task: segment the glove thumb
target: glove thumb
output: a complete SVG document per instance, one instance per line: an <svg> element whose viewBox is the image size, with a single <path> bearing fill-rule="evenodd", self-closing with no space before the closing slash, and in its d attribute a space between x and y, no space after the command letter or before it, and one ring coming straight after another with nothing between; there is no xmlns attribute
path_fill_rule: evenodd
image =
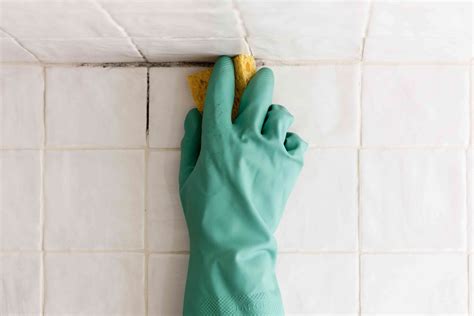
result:
<svg viewBox="0 0 474 316"><path fill-rule="evenodd" d="M195 108L189 111L185 119L184 125L185 133L183 138L181 142L181 159L180 163L179 184L180 189L194 168L198 159L201 146L201 139L202 117L199 111Z"/></svg>

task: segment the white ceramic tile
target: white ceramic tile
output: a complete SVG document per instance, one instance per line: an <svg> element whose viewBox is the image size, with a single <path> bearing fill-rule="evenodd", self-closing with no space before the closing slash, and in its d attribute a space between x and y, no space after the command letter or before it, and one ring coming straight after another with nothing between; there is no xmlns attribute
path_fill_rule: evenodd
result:
<svg viewBox="0 0 474 316"><path fill-rule="evenodd" d="M467 313L467 260L465 255L459 254L426 254L410 255L366 255L362 256L361 297L362 312L369 314L375 313L379 314L408 313L413 315L426 314L451 315Z"/></svg>
<svg viewBox="0 0 474 316"><path fill-rule="evenodd" d="M466 172L464 151L453 149L400 149L398 150L365 150L361 152L360 162L361 182L361 222L362 246L364 250L464 250L466 245Z"/></svg>
<svg viewBox="0 0 474 316"><path fill-rule="evenodd" d="M21 150L23 151L0 151L0 250L27 249L40 249L40 210L41 206L40 201L41 184L40 173L41 164L39 151Z"/></svg>
<svg viewBox="0 0 474 316"><path fill-rule="evenodd" d="M17 38L33 38L37 39L54 38L74 38L97 37L119 37L123 36L107 16L90 0L50 0L46 1L12 0L5 0L1 2L2 10L2 18L0 21L0 27L8 32Z"/></svg>
<svg viewBox="0 0 474 316"><path fill-rule="evenodd" d="M180 155L179 151L153 151L149 153L148 166L147 220L148 244L150 251L184 251L189 249L188 242L188 233L179 198L178 185L178 178Z"/></svg>
<svg viewBox="0 0 474 316"><path fill-rule="evenodd" d="M471 289L474 284L474 272L473 274L474 268L474 256L470 254L469 259L469 277L468 275L469 280L468 280L470 288ZM474 293L472 290L469 290L470 294L469 301L469 306L473 306L472 305L474 302Z"/></svg>
<svg viewBox="0 0 474 316"><path fill-rule="evenodd" d="M279 254L276 267L278 279L286 313L293 314L342 314L357 313L358 303L357 293L358 289L358 277L357 256L336 254L328 255L290 254Z"/></svg>
<svg viewBox="0 0 474 316"><path fill-rule="evenodd" d="M0 65L0 146L20 148L25 148L40 147L43 141L43 96L44 92L43 71L41 67L33 66L14 66Z"/></svg>
<svg viewBox="0 0 474 316"><path fill-rule="evenodd" d="M140 54L130 41L129 39L121 38L98 38L94 39L68 39L64 40L60 39L35 40L22 40L23 45L28 49L43 62L54 63L99 63L122 62L139 62L144 61Z"/></svg>
<svg viewBox="0 0 474 316"><path fill-rule="evenodd" d="M362 46L362 39L353 37L344 38L320 37L288 37L282 38L277 36L273 37L262 35L263 36L249 37L248 41L254 56L260 59L275 60L292 61L299 62L304 61L325 60L345 60L356 61L361 58Z"/></svg>
<svg viewBox="0 0 474 316"><path fill-rule="evenodd" d="M117 150L109 151L97 150L83 151L50 151L46 153L45 180L45 248L50 249L143 249L144 184L144 151L135 150L127 151Z"/></svg>
<svg viewBox="0 0 474 316"><path fill-rule="evenodd" d="M149 257L148 272L148 311L149 315L182 315L182 308L187 271L188 261L188 255L152 255Z"/></svg>
<svg viewBox="0 0 474 316"><path fill-rule="evenodd" d="M468 239L470 242L469 246L471 253L474 249L474 148L469 148L466 153L467 163L467 204L468 212L467 216L469 225L468 228Z"/></svg>
<svg viewBox="0 0 474 316"><path fill-rule="evenodd" d="M45 257L45 315L142 315L145 309L144 288L144 259L142 254L85 254L73 254L69 253L57 254L48 253Z"/></svg>
<svg viewBox="0 0 474 316"><path fill-rule="evenodd" d="M270 66L275 76L275 84L273 102L283 105L294 115L295 119L292 129L298 133L309 143L324 146L354 146L358 144L358 115L360 70L358 65L320 65L318 66Z"/></svg>
<svg viewBox="0 0 474 316"><path fill-rule="evenodd" d="M168 39L146 38L133 38L134 41L147 60L151 62L155 62L174 61L178 62L185 61L215 61L219 55L227 55L250 54L248 47L244 40L240 38L206 39Z"/></svg>
<svg viewBox="0 0 474 316"><path fill-rule="evenodd" d="M57 146L141 146L145 145L147 88L146 68L109 68L53 67L47 69L47 79L46 110L48 145Z"/></svg>
<svg viewBox="0 0 474 316"><path fill-rule="evenodd" d="M38 254L0 254L0 278L1 282L0 293L0 315L39 315L41 312L41 305L40 300L41 296L40 291L41 256Z"/></svg>
<svg viewBox="0 0 474 316"><path fill-rule="evenodd" d="M121 1L99 0L105 8L120 25L124 27L128 34L133 37L181 38L204 38L208 37L219 38L239 37L242 36L239 26L239 22L233 8L231 1L137 1Z"/></svg>
<svg viewBox="0 0 474 316"><path fill-rule="evenodd" d="M10 38L0 38L0 62L6 63L9 62L37 62L37 59L30 53L23 48L16 42Z"/></svg>
<svg viewBox="0 0 474 316"><path fill-rule="evenodd" d="M179 148L182 137L184 133L184 120L187 113L191 108L195 107L187 82L187 76L197 71L204 69L200 67L180 67L176 68L150 68L150 110L149 143L150 147L167 148Z"/></svg>
<svg viewBox="0 0 474 316"><path fill-rule="evenodd" d="M305 165L287 204L285 212L276 234L280 251L318 251L322 250L341 251L357 251L357 151L350 149L310 149L305 156Z"/></svg>
<svg viewBox="0 0 474 316"><path fill-rule="evenodd" d="M348 1L344 2L316 1L238 1L244 23L247 28L249 37L259 37L261 36L279 38L312 36L310 37L347 38L362 38L364 33L366 23L368 17L369 5L369 1Z"/></svg>
<svg viewBox="0 0 474 316"><path fill-rule="evenodd" d="M405 37L395 37L387 36L385 37L370 37L365 39L364 46L364 60L368 61L385 62L419 62L423 63L430 62L462 62L471 59L471 38L427 38Z"/></svg>
<svg viewBox="0 0 474 316"><path fill-rule="evenodd" d="M362 90L362 140L364 145L369 146L429 145L467 145L469 134L469 68L465 66L454 65L446 66L415 65L411 66L393 66L372 65L364 67Z"/></svg>
<svg viewBox="0 0 474 316"><path fill-rule="evenodd" d="M387 35L425 37L471 37L471 8L472 4L468 1L384 1L378 0L374 2L368 32L368 36L383 36Z"/></svg>

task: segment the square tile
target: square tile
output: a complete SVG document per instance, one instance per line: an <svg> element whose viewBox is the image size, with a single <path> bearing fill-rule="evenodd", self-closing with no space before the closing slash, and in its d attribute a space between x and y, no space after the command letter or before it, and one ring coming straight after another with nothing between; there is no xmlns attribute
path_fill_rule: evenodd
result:
<svg viewBox="0 0 474 316"><path fill-rule="evenodd" d="M285 62L292 61L298 63L308 61L357 61L361 59L362 51L362 39L353 37L346 38L320 37L312 37L308 36L302 37L288 37L282 38L277 36L273 37L261 35L263 36L252 36L247 39L252 50L252 54L258 59L271 60L276 60Z"/></svg>
<svg viewBox="0 0 474 316"><path fill-rule="evenodd" d="M54 254L48 253L45 257L45 315L63 315L67 314L84 315L143 315L145 311L144 286L144 258L142 254L89 254L85 253L81 254Z"/></svg>
<svg viewBox="0 0 474 316"><path fill-rule="evenodd" d="M87 0L69 0L65 1L61 0L35 1L21 0L5 0L1 2L2 10L2 18L0 22L0 28L5 30L17 38L32 38L36 39L61 38L65 39L70 38L105 37L124 37L121 32L107 16L93 1Z"/></svg>
<svg viewBox="0 0 474 316"><path fill-rule="evenodd" d="M132 37L180 38L226 38L239 37L243 36L239 24L236 13L233 8L231 1L210 1L208 0L194 1L121 1L100 0L101 3L112 16L126 31Z"/></svg>
<svg viewBox="0 0 474 316"><path fill-rule="evenodd" d="M189 249L188 233L180 201L178 187L178 178L180 158L180 151L152 151L149 153L148 166L147 220L148 246L150 251L164 252L169 251L185 251Z"/></svg>
<svg viewBox="0 0 474 316"><path fill-rule="evenodd" d="M467 167L467 178L466 176L467 184L467 207L468 213L467 211L468 229L468 236L469 250L472 252L474 249L474 149L470 148L466 151Z"/></svg>
<svg viewBox="0 0 474 316"><path fill-rule="evenodd" d="M48 137L47 141L49 146L108 146L139 147L145 145L146 129L147 77L145 68L111 68L53 67L47 69L46 77L47 83L46 105L47 133Z"/></svg>
<svg viewBox="0 0 474 316"><path fill-rule="evenodd" d="M45 247L52 250L59 249L143 249L144 183L144 151L134 150L126 151L118 150L110 151L96 150L82 151L50 151L46 153L45 180Z"/></svg>
<svg viewBox="0 0 474 316"><path fill-rule="evenodd" d="M362 99L362 141L365 146L398 146L421 145L431 146L440 145L467 145L469 136L469 70L468 66L450 65L400 65L396 66L372 65L366 65L363 70Z"/></svg>
<svg viewBox="0 0 474 316"><path fill-rule="evenodd" d="M364 60L370 62L413 62L417 63L438 62L465 62L471 59L471 38L441 38L443 37L433 38L380 36L378 37L369 37L365 39L364 46Z"/></svg>
<svg viewBox="0 0 474 316"><path fill-rule="evenodd" d="M164 38L132 38L147 60L151 62L181 62L185 61L192 62L214 62L219 56L224 55L234 56L240 54L250 54L249 47L243 38L216 38L194 39Z"/></svg>
<svg viewBox="0 0 474 316"><path fill-rule="evenodd" d="M294 189L290 196L285 212L276 234L280 251L357 251L357 243L357 153L355 149L310 149L305 156L305 165Z"/></svg>
<svg viewBox="0 0 474 316"><path fill-rule="evenodd" d="M148 311L149 315L181 315L183 303L185 286L187 274L188 259L188 255L171 255L150 255L149 259L148 286Z"/></svg>
<svg viewBox="0 0 474 316"><path fill-rule="evenodd" d="M41 172L40 153L37 151L23 150L21 151L0 151L0 250L39 249L41 241L40 228L40 220L41 204L40 200L41 184Z"/></svg>
<svg viewBox="0 0 474 316"><path fill-rule="evenodd" d="M358 126L360 69L358 65L319 65L317 66L270 66L275 76L275 82L273 102L285 106L294 115L295 120L291 129L295 131L312 145L327 146L357 146L359 137Z"/></svg>
<svg viewBox="0 0 474 316"><path fill-rule="evenodd" d="M469 283L470 289L472 289L472 287L474 284L474 272L473 274L474 268L474 259L473 255L470 255L469 258ZM470 290L469 305L471 307L474 302L474 293L472 290Z"/></svg>
<svg viewBox="0 0 474 316"><path fill-rule="evenodd" d="M0 62L4 63L13 62L38 62L38 60L29 52L19 45L16 41L11 38L0 38Z"/></svg>
<svg viewBox="0 0 474 316"><path fill-rule="evenodd" d="M361 295L362 313L367 314L441 314L446 315L467 314L467 263L466 256L462 254L420 254L414 255L389 254L381 255L366 255L362 257Z"/></svg>
<svg viewBox="0 0 474 316"><path fill-rule="evenodd" d="M365 150L361 152L360 162L361 182L361 221L362 249L372 251L405 251L464 250L466 245L466 171L464 151L453 149L401 149L397 150Z"/></svg>
<svg viewBox="0 0 474 316"><path fill-rule="evenodd" d="M471 37L471 23L472 19L471 2L467 1L382 1L376 0L373 5L371 19L369 24L368 33L369 37L374 36L407 36L423 38L432 37Z"/></svg>
<svg viewBox="0 0 474 316"><path fill-rule="evenodd" d="M43 69L38 66L18 66L0 65L0 147L29 148L39 148L43 142L43 99L44 90Z"/></svg>
<svg viewBox="0 0 474 316"><path fill-rule="evenodd" d="M277 261L276 270L285 309L285 313L298 315L317 314L357 314L358 308L358 275L357 256L337 254L325 255L295 254L279 254Z"/></svg>
<svg viewBox="0 0 474 316"><path fill-rule="evenodd" d="M42 40L30 39L22 40L23 45L37 56L42 62L51 63L101 63L124 62L143 62L144 60L129 39L121 38L95 38L93 39L40 39Z"/></svg>
<svg viewBox="0 0 474 316"><path fill-rule="evenodd" d="M369 11L369 1L349 1L345 2L315 1L307 1L303 0L291 1L258 1L238 0L237 2L245 25L248 30L248 35L251 37L265 36L277 38L296 37L294 38L309 36L313 37L346 38L357 37L361 39L364 33Z"/></svg>
<svg viewBox="0 0 474 316"><path fill-rule="evenodd" d="M0 314L5 315L39 315L41 312L40 293L41 271L41 254L23 254L17 253L15 254L0 254L0 278L1 282L0 293Z"/></svg>
<svg viewBox="0 0 474 316"><path fill-rule="evenodd" d="M187 113L191 108L195 107L187 81L187 76L205 68L197 67L180 67L176 68L150 68L150 110L149 143L150 147L163 148L179 148L181 140L184 134L184 120Z"/></svg>

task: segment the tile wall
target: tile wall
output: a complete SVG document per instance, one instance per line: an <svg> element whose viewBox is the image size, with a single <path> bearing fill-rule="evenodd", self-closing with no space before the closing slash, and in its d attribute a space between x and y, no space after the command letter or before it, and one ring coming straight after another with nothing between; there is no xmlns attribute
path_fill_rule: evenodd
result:
<svg viewBox="0 0 474 316"><path fill-rule="evenodd" d="M1 0L0 5L0 315L180 315L188 255L188 239L177 191L177 176L184 114L194 105L184 78L220 54L254 53L259 63L272 67L276 78L274 102L286 105L295 117L294 129L310 143L304 170L292 195L276 235L279 245L277 271L288 315L474 314L472 288L474 271L472 198L473 152L473 91L472 2L390 1L217 1L139 1L111 0L23 1Z"/></svg>

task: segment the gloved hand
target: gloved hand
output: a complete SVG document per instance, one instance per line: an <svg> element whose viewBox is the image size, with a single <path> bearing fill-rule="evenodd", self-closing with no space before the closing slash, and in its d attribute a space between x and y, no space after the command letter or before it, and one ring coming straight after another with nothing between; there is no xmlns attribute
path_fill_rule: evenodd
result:
<svg viewBox="0 0 474 316"><path fill-rule="evenodd" d="M272 105L272 97L274 80L272 71L267 68L260 69L252 79L242 95L238 117L232 123L231 116L234 93L234 72L232 60L228 57L220 57L214 67L207 91L203 116L195 109L190 111L185 120L185 134L181 144L181 160L179 180L181 202L189 232L190 244L190 255L184 302L184 315L283 315L284 311L274 269L276 257L276 244L273 234L279 222L287 200L303 164L303 156L308 145L294 133L286 133L293 120L292 115L281 105Z"/></svg>

